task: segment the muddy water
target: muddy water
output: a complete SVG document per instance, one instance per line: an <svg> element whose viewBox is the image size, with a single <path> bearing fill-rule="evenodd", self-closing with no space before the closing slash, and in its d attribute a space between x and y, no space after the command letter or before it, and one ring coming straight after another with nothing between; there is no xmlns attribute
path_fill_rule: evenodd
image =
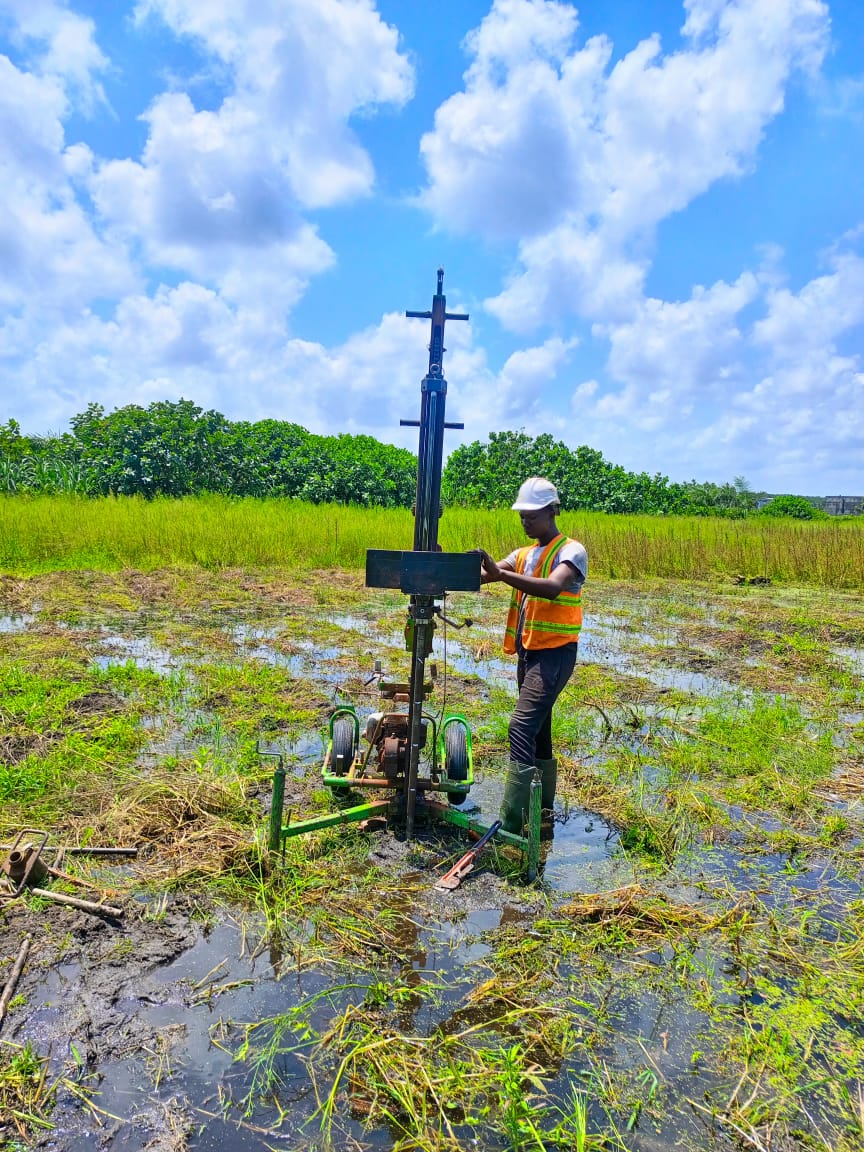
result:
<svg viewBox="0 0 864 1152"><path fill-rule="evenodd" d="M168 674L180 665L180 661L168 650L158 645L148 636L129 637L108 633L101 639L101 647L106 650L94 657L94 663L103 670L113 664L131 662L138 668L145 668L161 675Z"/></svg>
<svg viewBox="0 0 864 1152"><path fill-rule="evenodd" d="M32 1010L11 1035L18 1044L31 1038L39 1050L51 1050L53 1074L70 1078L75 1086L59 1081L53 1131L44 1144L67 1152L89 1152L95 1140L126 1152L180 1148L183 1141L202 1151L277 1147L297 1151L318 1146L317 1104L302 1050L279 1055L273 1106L258 1097L253 1066L235 1058L246 1025L285 1015L320 996L303 1019L322 1032L334 1015L351 1004L362 1004L371 982L399 983L418 990L395 1010L399 1028L420 1035L465 1026L465 995L485 978L492 933L503 927L529 927L537 910L522 888L505 885L482 863L455 893L434 893L435 873L404 872L405 896L387 898L405 916L390 946L391 955L373 974L328 968L294 969L289 949L259 948L261 925L223 916L209 933L196 933L180 915L159 920L169 902L157 903L155 919L113 925L81 919L82 941L43 981L25 988ZM618 835L595 815L558 803L552 841L544 844L541 886L549 892L599 892L631 882L632 870L618 850ZM357 1139L363 1148L389 1150L394 1142L386 1130L363 1131L362 1118L341 1107L337 1140ZM491 777L479 780L466 807L491 818L500 802L500 781ZM409 847L382 833L373 847L369 862L400 870ZM560 1091L565 1094L572 1070L561 1068ZM422 994L427 982L435 985L435 996ZM92 1110L81 1102L82 1091L92 1100Z"/></svg>
<svg viewBox="0 0 864 1152"><path fill-rule="evenodd" d="M620 673L645 677L655 689L674 690L698 696L715 696L742 691L735 684L720 677L691 670L662 666L639 652L646 646L674 648L676 641L669 629L661 627L654 631L630 628L619 617L590 614L580 636L579 648L580 661L604 665ZM432 659L438 662L440 668L467 675L478 675L485 683L515 690L515 667L513 659L487 654L485 643L480 647L479 641L499 640L501 631L500 624L488 625L475 622L465 631L439 628L434 637ZM328 620L339 628L373 640L380 646L398 649L403 646L402 633L396 630L381 630L376 623L361 616L340 613L329 615ZM281 662L285 659L266 649L259 649L260 658Z"/></svg>
<svg viewBox="0 0 864 1152"><path fill-rule="evenodd" d="M544 843L542 850L542 884L552 892L600 892L619 887L632 881L632 869L624 855L619 852L619 837L616 831L600 817L577 806L570 805L559 796L556 800L552 839ZM497 817L503 793L502 776L487 776L481 773L461 810L468 812L490 824Z"/></svg>
<svg viewBox="0 0 864 1152"><path fill-rule="evenodd" d="M391 863L406 885L397 907L410 915L374 973L320 966L298 971L291 964L291 949L254 951L262 928L252 921L244 928L226 911L206 934L191 920L191 910L158 907L124 926L57 918L51 924L58 939L67 928L71 942L47 976L29 973L23 985L29 1012L12 1016L4 1037L19 1042L31 1037L40 1052L51 1051L53 1072L73 1079L80 1095L60 1081L54 1131L41 1137L45 1147L80 1152L98 1145L132 1151L179 1148L186 1140L194 1149L315 1148L320 1136L305 1050L282 1053L277 1064L276 1106L265 1101L244 1105L254 1087L254 1068L236 1057L246 1025L289 1013L320 995L304 1016L320 1030L346 1005L363 1003L372 982L408 986L416 991L391 1009L403 1030L425 1036L465 1021L465 993L485 981L494 940L510 928L527 935L547 902L554 912L571 893L611 893L639 879L613 828L588 810L558 802L535 904L493 874L486 861L456 894L431 893L435 873L412 873L405 865L403 845L384 833L372 848L372 863ZM673 1100L698 1099L717 1082L691 1065L693 1047L707 1048L708 1020L678 992L626 985L626 966L613 964L604 993L614 1024L598 1042L597 1054L613 1068L643 1071L662 1066L665 1092ZM706 886L752 893L770 907L821 900L823 909L842 910L860 894L860 886L824 859L798 863L786 853L748 855L735 845L697 849L677 862L679 897L699 903ZM340 646L338 629L399 650L402 631L380 630L366 619L334 615L332 643L298 637L286 653L278 646L284 630L259 624L231 625L227 630L238 657L278 664L337 693L349 675L339 663L350 643ZM676 688L702 696L726 693L733 687L719 677L645 664L640 645L675 646L670 628L629 630L616 616L592 619L582 638L580 659L647 677L654 686ZM147 637L120 636L104 630L94 660L101 667L130 660L165 675L185 666L193 678L198 657L176 655ZM197 712L151 722L150 763L214 740L212 714ZM451 669L515 691L513 662L482 657L467 633L449 631L446 654ZM665 1148L706 1135L687 1115L654 1124L644 1121L627 1138L630 1149ZM367 1131L343 1100L336 1145L390 1150L395 1140L384 1128ZM280 744L295 775L313 777L324 753L320 733L309 732ZM493 820L501 801L501 775L480 765L467 809ZM720 976L730 957L700 949L691 962L705 967L705 983L718 998L730 996ZM550 1103L564 1099L586 1070L567 1062L549 1079ZM0 616L0 632L21 632L34 617ZM653 957L659 975L669 968L674 950L665 946ZM498 626L474 628L472 635L497 637ZM433 657L443 662L445 641L439 632ZM562 962L558 970L563 982L578 973ZM91 1093L96 1113L80 1103L81 1091ZM477 1146L492 1150L505 1146L492 1138ZM763 831L777 830L781 822L765 819ZM841 652L854 666L856 649Z"/></svg>
<svg viewBox="0 0 864 1152"><path fill-rule="evenodd" d="M104 971L98 977L88 957L56 967L44 982L28 989L28 1000L38 1006L13 1034L16 1041L52 1042L55 1070L70 1069L72 1058L88 1063L73 1076L77 1092L61 1081L53 1117L55 1128L45 1144L72 1152L90 1152L95 1139L132 1152L151 1147L155 1136L165 1148L173 1146L164 1118L174 1111L195 1148L204 1150L279 1147L298 1149L314 1147L318 1123L311 1120L317 1106L301 1051L278 1056L274 1094L278 1109L249 1096L254 1090L254 1070L232 1056L242 1039L244 1025L284 1015L320 996L303 1020L322 1032L335 1013L352 1003L362 1003L373 978L347 970L292 970L284 955L272 947L256 953L254 927L224 920L170 962L143 973L132 983L126 974L113 984ZM398 1011L400 1027L426 1036L457 1012L472 979L471 970L490 950L482 935L505 923L522 923L525 910L503 903L489 882L482 893L460 903L456 920L445 905L453 897L445 893L440 908L428 915L414 909L414 928L406 920L394 946L400 955L374 975L377 980L398 980L416 988L429 979L438 989L435 998L420 996L404 1001ZM363 1134L362 1125L347 1116L339 1124L344 1137L362 1138L364 1147L386 1149L393 1144L386 1132ZM87 1092L98 1113L81 1104L80 1093ZM279 1109L291 1115L280 1124Z"/></svg>
<svg viewBox="0 0 864 1152"><path fill-rule="evenodd" d="M6 615L0 614L0 634L11 634L24 631L28 628L35 618L32 614L13 614Z"/></svg>
<svg viewBox="0 0 864 1152"><path fill-rule="evenodd" d="M303 1019L321 1031L338 1011L363 1002L373 981L369 974L329 969L296 971L283 953L273 948L257 952L255 928L224 919L171 960L131 979L94 971L90 958L58 966L41 986L28 988L29 1002L39 1005L13 1039L52 1040L55 1069L70 1068L70 1053L95 1056L76 1077L77 1095L61 1082L54 1114L55 1128L43 1145L71 1152L90 1152L95 1143L128 1152L188 1146L205 1151L278 1148L299 1152L321 1146L315 1099L304 1058L312 1047L281 1053L274 1068L279 1082L260 1100L255 1092L254 1068L234 1058L246 1025L285 1015L314 1000ZM413 926L405 922L394 946L397 955L378 969L374 979L417 989L393 1011L399 1028L421 1036L461 1028L478 1020L466 1007L465 994L488 974L484 963L496 930L530 931L536 909L509 901L486 875L457 894L437 894L432 908L411 907ZM717 1084L711 1075L691 1065L693 1037L706 1034L705 1015L646 984L639 992L623 984L616 993L614 975L603 997L617 1024L596 1053L612 1067L661 1067L665 1090L694 1096ZM363 1130L362 1119L342 1105L333 1147L392 1148L393 1138L383 1129ZM672 1123L642 1124L627 1146L644 1150L668 1148L687 1131L697 1136L698 1124L685 1115ZM564 1062L549 1083L550 1103L564 1098L586 1073L578 1063ZM720 975L727 961L702 949L690 962L702 966L718 997L727 996ZM659 972L670 963L673 953L660 950L654 958ZM85 1011L69 1013L69 1004L85 989ZM99 1112L94 1114L79 1102L85 1089ZM405 874L406 885L417 888L418 873ZM493 1140L465 1146L505 1148ZM566 983L569 968L563 964L558 973ZM266 1027L256 1036L259 1043L268 1038ZM420 993L434 984L435 997Z"/></svg>

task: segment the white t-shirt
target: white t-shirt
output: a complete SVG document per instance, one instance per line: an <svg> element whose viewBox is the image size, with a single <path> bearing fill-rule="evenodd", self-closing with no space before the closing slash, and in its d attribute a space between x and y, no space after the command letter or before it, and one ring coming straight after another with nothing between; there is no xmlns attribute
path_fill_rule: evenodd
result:
<svg viewBox="0 0 864 1152"><path fill-rule="evenodd" d="M561 563L566 562L573 570L573 579L565 586L564 591L579 593L586 579L588 562L587 553L583 545L577 541L569 540L557 553L553 559L549 574ZM526 559L524 574L530 576L535 575L535 568L546 547L538 544L532 548ZM519 553L522 549L514 549L504 560L515 570Z"/></svg>

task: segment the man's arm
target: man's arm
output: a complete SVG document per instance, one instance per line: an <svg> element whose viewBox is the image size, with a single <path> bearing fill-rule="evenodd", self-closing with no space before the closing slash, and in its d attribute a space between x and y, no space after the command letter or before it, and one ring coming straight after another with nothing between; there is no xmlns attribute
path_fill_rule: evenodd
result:
<svg viewBox="0 0 864 1152"><path fill-rule="evenodd" d="M517 573L507 561L497 563L482 549L478 549L482 557L481 583L500 582L532 596L553 600L572 582L575 569L566 561L559 563L548 578L529 576Z"/></svg>

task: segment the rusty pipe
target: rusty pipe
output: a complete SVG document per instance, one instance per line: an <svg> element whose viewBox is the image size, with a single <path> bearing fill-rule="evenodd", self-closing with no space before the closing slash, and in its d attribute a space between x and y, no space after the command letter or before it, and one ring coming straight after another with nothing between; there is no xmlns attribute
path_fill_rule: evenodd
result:
<svg viewBox="0 0 864 1152"><path fill-rule="evenodd" d="M102 904L38 888L31 888L30 892L35 895L47 900L80 909L95 914L108 916L114 918L121 918L124 913L123 909L112 905Z"/></svg>

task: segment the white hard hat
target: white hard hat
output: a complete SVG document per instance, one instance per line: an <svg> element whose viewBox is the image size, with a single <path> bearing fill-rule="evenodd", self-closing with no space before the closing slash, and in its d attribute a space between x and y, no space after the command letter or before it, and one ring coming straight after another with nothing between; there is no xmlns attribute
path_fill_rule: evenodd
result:
<svg viewBox="0 0 864 1152"><path fill-rule="evenodd" d="M549 480L539 477L531 477L520 486L516 502L512 505L512 509L518 511L532 511L541 509L560 501L557 489Z"/></svg>

